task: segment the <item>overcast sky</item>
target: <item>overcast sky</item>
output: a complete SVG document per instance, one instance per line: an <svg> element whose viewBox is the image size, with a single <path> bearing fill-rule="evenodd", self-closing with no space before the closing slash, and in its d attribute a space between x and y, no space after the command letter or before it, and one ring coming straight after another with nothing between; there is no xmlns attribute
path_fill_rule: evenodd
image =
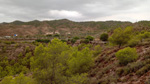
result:
<svg viewBox="0 0 150 84"><path fill-rule="evenodd" d="M66 18L67 19L75 21L102 21L111 20L130 21L135 22L141 20L150 20L150 0L0 0L0 22L10 22L16 20L26 21L35 20L45 20L62 19Z"/></svg>

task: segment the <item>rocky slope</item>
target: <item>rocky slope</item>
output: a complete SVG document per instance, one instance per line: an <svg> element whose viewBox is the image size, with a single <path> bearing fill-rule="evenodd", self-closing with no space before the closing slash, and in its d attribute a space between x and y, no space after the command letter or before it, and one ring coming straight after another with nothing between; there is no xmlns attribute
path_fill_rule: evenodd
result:
<svg viewBox="0 0 150 84"><path fill-rule="evenodd" d="M95 66L91 69L89 77L90 77L90 84L146 84L144 83L149 84L150 82L150 65L149 67L150 61L150 43L142 43L142 44L135 47L137 50L139 56L138 60L135 61L130 63L125 66L122 66L117 63L119 63L115 56L115 53L119 50L121 50L117 47L107 48L103 50L103 54L102 52L98 57L95 62Z"/></svg>

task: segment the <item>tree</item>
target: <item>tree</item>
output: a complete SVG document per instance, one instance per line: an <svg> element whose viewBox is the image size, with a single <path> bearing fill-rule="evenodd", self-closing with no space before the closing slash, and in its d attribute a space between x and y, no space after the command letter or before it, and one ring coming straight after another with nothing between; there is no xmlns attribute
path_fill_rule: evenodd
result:
<svg viewBox="0 0 150 84"><path fill-rule="evenodd" d="M105 41L109 40L108 39L108 34L107 33L103 33L102 35L101 33L100 40Z"/></svg>
<svg viewBox="0 0 150 84"><path fill-rule="evenodd" d="M62 62L61 60L61 56L60 56L63 51L65 51L69 50L69 46L65 43L64 43L61 41L57 39L53 39L51 43L47 46L49 47L43 47L42 44L35 49L35 57L33 59L31 64L33 69L35 69L34 78L35 76L36 80L38 80L39 83L46 84L53 84L53 83L55 84L61 81L58 77L60 77L61 73L61 72L63 69L64 68L61 62ZM49 80L46 79L48 78ZM63 81L63 78L62 79Z"/></svg>
<svg viewBox="0 0 150 84"><path fill-rule="evenodd" d="M92 66L93 62L92 58L92 54L89 49L90 48L86 48L84 49L80 52L81 51L77 51L73 53L73 57L70 59L68 63L69 67L69 71L74 74L79 73L80 74L85 72L88 71L91 66Z"/></svg>
<svg viewBox="0 0 150 84"><path fill-rule="evenodd" d="M124 64L124 65L137 59L138 57L137 53L135 48L132 48L128 47L120 50L115 54L120 63L120 64Z"/></svg>
<svg viewBox="0 0 150 84"><path fill-rule="evenodd" d="M82 51L78 51L78 48L76 47L72 47L61 41L57 39L53 39L51 43L49 43L49 45L45 47L42 44L37 47L36 48L34 54L35 55L31 60L31 64L33 72L33 77L37 80L39 84L67 84L67 82L71 81L70 78L79 77L81 76L76 76L77 74L84 73L90 68L93 62L92 58L92 55L88 48L83 49ZM84 78L83 80L85 80Z"/></svg>
<svg viewBox="0 0 150 84"><path fill-rule="evenodd" d="M122 45L129 43L127 42L131 39L132 35L132 30L134 30L130 27L128 27L124 29L119 28L115 29L113 34L112 35L109 39L109 42L116 45L119 45L119 49Z"/></svg>

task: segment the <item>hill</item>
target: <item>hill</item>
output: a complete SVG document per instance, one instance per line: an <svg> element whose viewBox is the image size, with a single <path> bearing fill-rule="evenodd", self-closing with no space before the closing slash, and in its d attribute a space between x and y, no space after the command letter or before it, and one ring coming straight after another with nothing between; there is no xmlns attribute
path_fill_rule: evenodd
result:
<svg viewBox="0 0 150 84"><path fill-rule="evenodd" d="M65 19L60 19L62 20L43 21L40 21L36 20L27 22L17 21L19 20L9 23L1 23L0 26L0 36L13 36L14 34L18 34L18 36L34 36L45 35L46 33L53 32L58 32L63 36L65 36L68 31L71 35L72 36L78 36L83 37L81 36L91 35L97 37L98 37L100 33L105 31L105 32L115 28L122 27L120 28L125 28L125 27L134 25L133 23L129 22L113 21L105 21L107 22L100 21L96 22L92 21L84 22L76 22Z"/></svg>

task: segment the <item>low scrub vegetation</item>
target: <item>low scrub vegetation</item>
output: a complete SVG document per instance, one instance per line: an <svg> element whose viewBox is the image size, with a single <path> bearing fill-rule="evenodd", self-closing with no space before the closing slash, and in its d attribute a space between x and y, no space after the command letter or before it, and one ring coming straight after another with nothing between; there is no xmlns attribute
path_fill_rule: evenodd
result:
<svg viewBox="0 0 150 84"><path fill-rule="evenodd" d="M15 44L15 42L13 41L5 41L2 43L9 44Z"/></svg>
<svg viewBox="0 0 150 84"><path fill-rule="evenodd" d="M136 74L140 76L149 71L150 69L150 64L148 64L146 65L137 71L136 70Z"/></svg>

